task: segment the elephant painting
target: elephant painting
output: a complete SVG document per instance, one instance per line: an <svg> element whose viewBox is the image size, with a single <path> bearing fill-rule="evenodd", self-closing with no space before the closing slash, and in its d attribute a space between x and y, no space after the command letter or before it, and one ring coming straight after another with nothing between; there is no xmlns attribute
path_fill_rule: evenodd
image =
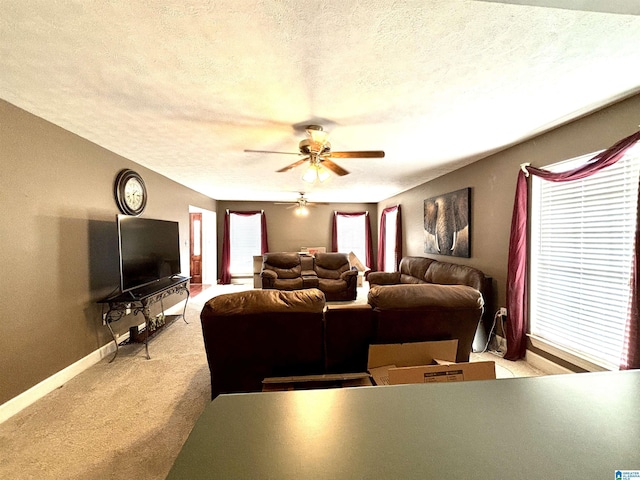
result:
<svg viewBox="0 0 640 480"><path fill-rule="evenodd" d="M424 200L424 211L425 253L464 257L469 257L469 199L470 187Z"/></svg>

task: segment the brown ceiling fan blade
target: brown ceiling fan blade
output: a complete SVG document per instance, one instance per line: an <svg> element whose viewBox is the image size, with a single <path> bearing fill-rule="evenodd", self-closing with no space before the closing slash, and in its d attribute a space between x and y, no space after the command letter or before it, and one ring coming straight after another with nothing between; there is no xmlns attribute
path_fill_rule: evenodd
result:
<svg viewBox="0 0 640 480"><path fill-rule="evenodd" d="M329 156L331 158L381 158L385 157L385 151L348 151L346 152L331 152Z"/></svg>
<svg viewBox="0 0 640 480"><path fill-rule="evenodd" d="M268 153L281 154L296 155L300 155L300 153L298 152L287 152L275 151L259 150L245 149L244 152L253 153Z"/></svg>
<svg viewBox="0 0 640 480"><path fill-rule="evenodd" d="M310 157L306 157L304 158L299 160L281 169L277 170L278 173L281 173L289 171L296 167L301 165L308 161Z"/></svg>
<svg viewBox="0 0 640 480"><path fill-rule="evenodd" d="M343 176L349 174L349 172L330 160L329 159L325 159L321 161L322 165L336 174L340 176Z"/></svg>

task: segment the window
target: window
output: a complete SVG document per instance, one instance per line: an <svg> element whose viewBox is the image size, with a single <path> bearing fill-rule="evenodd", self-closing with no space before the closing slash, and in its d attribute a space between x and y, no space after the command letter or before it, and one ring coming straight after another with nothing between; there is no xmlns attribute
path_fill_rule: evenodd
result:
<svg viewBox="0 0 640 480"><path fill-rule="evenodd" d="M378 269L382 271L391 272L397 271L399 261L402 255L401 250L402 241L400 215L400 204L396 206L385 208L381 214L380 225L380 237L378 247Z"/></svg>
<svg viewBox="0 0 640 480"><path fill-rule="evenodd" d="M261 255L261 214L257 213L252 215L243 215L230 213L230 272L233 277L244 276L252 276L253 272L253 256L257 255Z"/></svg>
<svg viewBox="0 0 640 480"><path fill-rule="evenodd" d="M396 269L396 224L397 210L387 213L384 218L386 223L385 238L385 258L384 271L390 272L394 272Z"/></svg>
<svg viewBox="0 0 640 480"><path fill-rule="evenodd" d="M348 213L335 212L334 217L334 225L332 249L337 252L349 253L353 252L359 260L369 268L371 265L371 231L369 221L368 212Z"/></svg>
<svg viewBox="0 0 640 480"><path fill-rule="evenodd" d="M533 343L540 340L556 354L590 370L592 366L618 370L622 353L630 296L630 284L636 222L638 178L640 163L640 148L636 144L615 164L585 179L566 182L551 182L532 177L531 242L531 334ZM585 163L592 155L552 166L546 169L553 171L566 171Z"/></svg>
<svg viewBox="0 0 640 480"><path fill-rule="evenodd" d="M337 236L338 244L337 251L346 253L353 252L362 262L366 258L365 237L365 215L355 216L347 216L337 215Z"/></svg>

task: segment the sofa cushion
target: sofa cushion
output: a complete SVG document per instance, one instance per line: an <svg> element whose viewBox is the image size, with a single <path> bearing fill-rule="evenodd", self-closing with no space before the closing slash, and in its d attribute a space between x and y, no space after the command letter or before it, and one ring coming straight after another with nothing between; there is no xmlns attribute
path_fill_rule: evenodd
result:
<svg viewBox="0 0 640 480"><path fill-rule="evenodd" d="M290 279L300 277L302 270L300 257L298 253L280 252L275 253L268 253L263 256L263 269L275 272L278 279Z"/></svg>
<svg viewBox="0 0 640 480"><path fill-rule="evenodd" d="M337 280L341 278L342 273L350 270L349 260L347 254L337 253L317 253L315 260L315 269L318 277Z"/></svg>
<svg viewBox="0 0 640 480"><path fill-rule="evenodd" d="M347 289L347 282L343 280L337 279L327 279L319 277L318 280L318 288L322 291L326 293L336 293L341 292Z"/></svg>
<svg viewBox="0 0 640 480"><path fill-rule="evenodd" d="M447 285L466 285L478 290L482 291L485 278L483 272L472 267L443 262L432 262L429 266L424 277L427 282L436 284Z"/></svg>
<svg viewBox="0 0 640 480"><path fill-rule="evenodd" d="M318 313L323 312L325 305L325 294L317 288L290 291L276 290L252 290L220 295L213 298L206 303L203 312L207 313L211 312L218 316L225 315L247 315L251 314L284 312L291 313Z"/></svg>
<svg viewBox="0 0 640 480"><path fill-rule="evenodd" d="M387 285L371 287L368 296L368 302L372 307L382 310L403 309L426 307L461 308L474 308L481 309L484 304L483 297L477 289L464 285L410 284L412 285Z"/></svg>
<svg viewBox="0 0 640 480"><path fill-rule="evenodd" d="M421 283L425 282L425 275L430 265L436 261L432 259L424 257L406 256L402 258L399 266L400 278L400 283Z"/></svg>
<svg viewBox="0 0 640 480"><path fill-rule="evenodd" d="M295 278L285 279L277 279L273 281L273 289L282 290L296 290L305 288L305 278L300 276ZM264 290L270 288L263 285ZM311 286L316 286L315 284Z"/></svg>

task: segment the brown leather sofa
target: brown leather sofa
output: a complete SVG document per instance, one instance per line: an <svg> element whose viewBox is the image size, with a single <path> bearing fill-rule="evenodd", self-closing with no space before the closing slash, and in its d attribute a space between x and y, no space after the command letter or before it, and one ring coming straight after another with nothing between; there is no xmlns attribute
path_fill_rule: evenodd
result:
<svg viewBox="0 0 640 480"><path fill-rule="evenodd" d="M324 318L325 296L317 288L291 291L275 290L252 290L221 295L213 298L206 303L201 313L201 318L205 348L211 376L212 398L222 393L253 392L262 390L262 379L268 377L319 374L324 372Z"/></svg>
<svg viewBox="0 0 640 480"><path fill-rule="evenodd" d="M473 342L483 311L484 300L481 293L475 288L465 285L413 284L399 284L397 285L372 286L368 295L368 303L373 309L373 317L376 328L372 343L381 344L458 339L456 358L456 362L468 362Z"/></svg>
<svg viewBox="0 0 640 480"><path fill-rule="evenodd" d="M486 283L487 278L482 271L468 266L439 261L426 257L406 256L401 259L398 272L371 272L368 276L369 286L380 285L411 284L421 284L430 283L435 284L466 285L474 288L484 294L486 289L490 284Z"/></svg>
<svg viewBox="0 0 640 480"><path fill-rule="evenodd" d="M261 275L263 289L296 290L308 288L319 288L325 295L327 301L341 301L354 300L357 295L357 270L352 269L347 254L339 253L317 253L315 257L294 252L273 252L264 254Z"/></svg>
<svg viewBox="0 0 640 480"><path fill-rule="evenodd" d="M484 302L483 320L486 331L490 329L493 319L493 293L492 278L487 276L481 271L473 267L445 262L441 262L430 258L414 256L406 256L401 259L398 272L372 272L367 276L371 288L377 285L419 284L466 285L480 291Z"/></svg>

